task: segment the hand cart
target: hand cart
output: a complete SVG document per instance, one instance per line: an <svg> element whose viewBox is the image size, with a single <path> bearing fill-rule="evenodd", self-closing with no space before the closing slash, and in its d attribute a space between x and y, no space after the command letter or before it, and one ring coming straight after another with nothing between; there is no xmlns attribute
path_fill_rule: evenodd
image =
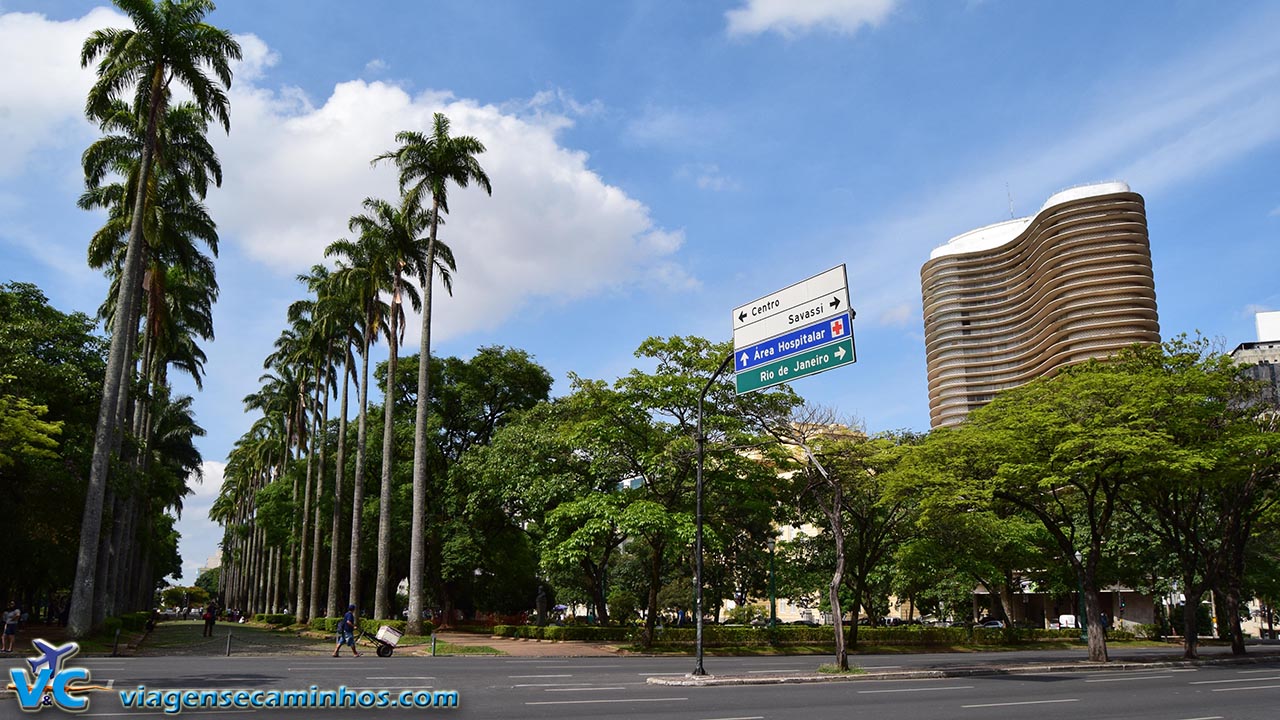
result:
<svg viewBox="0 0 1280 720"><path fill-rule="evenodd" d="M362 639L366 640L375 646L376 655L383 658L390 657L402 636L402 633L389 626L384 625L379 627L376 633L371 634L362 628L357 635L357 640Z"/></svg>

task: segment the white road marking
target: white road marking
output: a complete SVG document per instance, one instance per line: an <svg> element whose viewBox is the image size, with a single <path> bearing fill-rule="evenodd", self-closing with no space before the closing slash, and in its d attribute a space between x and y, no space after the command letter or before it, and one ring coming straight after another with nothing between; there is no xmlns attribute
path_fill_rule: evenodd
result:
<svg viewBox="0 0 1280 720"><path fill-rule="evenodd" d="M1196 681L1189 682L1191 685L1214 684L1242 683L1247 682L1252 682L1276 680L1280 680L1280 676L1273 676L1275 677L1253 678L1246 678L1226 680Z"/></svg>
<svg viewBox="0 0 1280 720"><path fill-rule="evenodd" d="M426 689L430 689L434 686L428 685L415 685L389 686L378 685L380 686L358 687L349 687L346 689L353 691L359 691L368 690L372 691L385 690L403 690Z"/></svg>
<svg viewBox="0 0 1280 720"><path fill-rule="evenodd" d="M1136 680L1161 679L1166 679L1172 677L1172 675L1148 675L1144 676L1126 676L1106 678L1087 679L1083 682L1090 683L1112 682Z"/></svg>
<svg viewBox="0 0 1280 720"><path fill-rule="evenodd" d="M526 702L525 705L549 705L572 704L590 704L613 703L646 702L687 701L688 697L663 697L661 698L637 698L615 699L585 700L549 701L542 701Z"/></svg>
<svg viewBox="0 0 1280 720"><path fill-rule="evenodd" d="M310 666L294 666L285 668L289 671L304 670L333 669L337 669L340 667L346 667L347 663L342 663L336 662L331 664ZM376 666L364 665L363 662L359 668L367 671L372 670L380 670L385 669L385 666Z"/></svg>
<svg viewBox="0 0 1280 720"><path fill-rule="evenodd" d="M531 674L527 675L513 675L507 676L511 679L526 678L552 678L573 677L573 674Z"/></svg>
<svg viewBox="0 0 1280 720"><path fill-rule="evenodd" d="M1193 718L1183 719L1186 720L1224 720L1224 716L1206 716L1208 717Z"/></svg>
<svg viewBox="0 0 1280 720"><path fill-rule="evenodd" d="M764 716L744 716L746 717L722 718L718 718L706 719L709 720L764 720Z"/></svg>
<svg viewBox="0 0 1280 720"><path fill-rule="evenodd" d="M539 683L517 684L512 685L513 688L532 687L555 687L578 686L591 686L595 683L585 682L580 683Z"/></svg>
<svg viewBox="0 0 1280 720"><path fill-rule="evenodd" d="M609 690L625 690L626 688L619 686L611 686L609 687L576 687L554 688L548 688L543 691L547 692L583 692Z"/></svg>
<svg viewBox="0 0 1280 720"><path fill-rule="evenodd" d="M983 708L994 707L1015 706L1059 703L1078 702L1080 699L1056 699L1054 700L1028 701L966 705L960 706L963 708Z"/></svg>
<svg viewBox="0 0 1280 720"><path fill-rule="evenodd" d="M1265 669L1241 670L1236 671L1241 674L1255 674L1276 672L1276 668L1269 668Z"/></svg>
<svg viewBox="0 0 1280 720"><path fill-rule="evenodd" d="M897 689L870 690L858 691L858 694L871 694L894 693L947 690L974 689L974 686L939 686L937 687L905 688Z"/></svg>
<svg viewBox="0 0 1280 720"><path fill-rule="evenodd" d="M677 676L688 675L688 672L641 672L636 675L645 676Z"/></svg>
<svg viewBox="0 0 1280 720"><path fill-rule="evenodd" d="M1263 686L1250 686L1242 687L1220 688L1212 689L1213 692L1234 691L1261 690L1259 689L1273 689L1280 688L1280 685L1267 685Z"/></svg>
<svg viewBox="0 0 1280 720"><path fill-rule="evenodd" d="M367 676L366 679L371 680L416 680L435 679L435 676Z"/></svg>

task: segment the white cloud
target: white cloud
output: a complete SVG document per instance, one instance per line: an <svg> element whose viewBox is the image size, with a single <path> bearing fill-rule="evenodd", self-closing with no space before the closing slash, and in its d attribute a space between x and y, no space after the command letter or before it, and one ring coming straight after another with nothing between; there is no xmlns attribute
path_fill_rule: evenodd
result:
<svg viewBox="0 0 1280 720"><path fill-rule="evenodd" d="M877 26L882 24L900 1L896 0L746 0L745 5L726 12L729 35L756 35L771 31L790 37L806 32L822 29L851 35L864 26Z"/></svg>
<svg viewBox="0 0 1280 720"><path fill-rule="evenodd" d="M1280 207L1279 205L1268 214L1271 217L1280 217Z"/></svg>
<svg viewBox="0 0 1280 720"><path fill-rule="evenodd" d="M714 111L683 108L648 107L638 116L627 123L624 133L631 142L643 146L662 146L666 148L681 148L705 146L714 138L723 138L731 126L725 116Z"/></svg>
<svg viewBox="0 0 1280 720"><path fill-rule="evenodd" d="M736 191L742 188L737 180L722 173L718 165L714 164L703 163L701 164L688 164L680 167L675 173L678 178L691 181L700 189L718 192L727 191Z"/></svg>
<svg viewBox="0 0 1280 720"><path fill-rule="evenodd" d="M94 79L93 70L79 68L81 44L93 30L125 24L124 16L98 7L79 19L62 22L48 20L44 15L28 13L0 14L0 68L7 69L0 73L0 179L21 173L37 150L74 148L77 155L95 134L94 126L84 119L83 110L85 99Z"/></svg>
<svg viewBox="0 0 1280 720"><path fill-rule="evenodd" d="M606 106L598 98L585 103L579 101L563 88L557 88L553 90L546 90L538 92L525 105L526 109L540 116L549 113L559 115L569 115L585 117L590 116L598 116L604 112Z"/></svg>
<svg viewBox="0 0 1280 720"><path fill-rule="evenodd" d="M920 323L920 309L918 304L904 303L888 307L880 311L874 318L875 323L880 325L900 327L917 327Z"/></svg>
<svg viewBox="0 0 1280 720"><path fill-rule="evenodd" d="M269 48L265 42L255 35L251 34L239 34L234 36L241 47L241 60L233 65L234 78L233 83L250 83L261 80L265 75L267 70L277 64L280 59L279 54Z"/></svg>
<svg viewBox="0 0 1280 720"><path fill-rule="evenodd" d="M364 68L364 72L367 74L377 74L385 72L390 68L389 64L380 58L374 58L367 62Z"/></svg>
<svg viewBox="0 0 1280 720"><path fill-rule="evenodd" d="M321 261L324 246L348 233L347 222L368 195L394 200L397 193L392 166L369 167L372 157L394 147L394 133L404 129L428 130L434 111L449 116L454 134L476 135L488 149L479 159L493 183L492 199L476 188L450 190L451 213L440 237L452 246L458 263L453 299L436 295L448 308L432 325L441 340L472 330L493 328L533 301L565 302L615 287L658 282L688 286L691 281L667 265L684 240L682 233L658 228L646 207L589 169L587 154L561 146L556 134L572 121L546 111L524 116L434 90L411 97L403 88L380 82L349 81L338 85L327 99L314 107L296 92L237 86L232 93L233 116L231 137L215 139L226 173L224 187L209 199L225 238L241 244L247 254L290 275Z"/></svg>

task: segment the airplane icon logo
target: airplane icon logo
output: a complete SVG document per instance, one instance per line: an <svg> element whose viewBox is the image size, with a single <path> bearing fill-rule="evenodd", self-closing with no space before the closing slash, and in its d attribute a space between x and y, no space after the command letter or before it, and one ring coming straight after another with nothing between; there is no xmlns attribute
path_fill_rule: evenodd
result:
<svg viewBox="0 0 1280 720"><path fill-rule="evenodd" d="M49 667L54 676L61 671L65 662L76 654L80 649L78 643L72 642L59 646L55 646L40 639L33 639L32 644L42 655L25 660L31 666L31 673L34 677L39 675L41 668Z"/></svg>

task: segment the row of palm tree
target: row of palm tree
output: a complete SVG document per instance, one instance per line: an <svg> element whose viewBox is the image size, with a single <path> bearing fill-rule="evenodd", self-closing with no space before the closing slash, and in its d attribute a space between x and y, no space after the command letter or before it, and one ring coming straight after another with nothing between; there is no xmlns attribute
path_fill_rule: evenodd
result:
<svg viewBox="0 0 1280 720"><path fill-rule="evenodd" d="M369 399L369 363L372 346L381 337L388 345L386 384L383 391L383 437L378 507L377 558L373 614L385 618L391 612L393 584L390 555L395 434L393 425L398 357L406 328L406 303L423 316L417 381L409 587L409 632L418 632L425 601L425 530L427 474L430 335L434 278L451 294L455 260L451 250L438 236L448 205L448 186L476 184L491 194L491 183L476 157L486 150L476 137L451 135L449 119L437 112L430 133L402 132L395 137L399 147L373 158L374 165L390 160L399 171L400 198L396 203L368 197L347 226L355 239L340 239L325 248L335 267L317 266L298 278L307 288L309 296L290 305L287 325L264 364L263 388L244 399L247 407L263 412L263 418L232 450L223 491L213 516L227 528L223 595L235 606L277 612L287 605L287 593L276 590L285 571L277 557L281 547L260 541L264 518L257 513L260 494L273 482L292 482L290 504L301 512L291 516L287 538L291 540L284 587L292 592L295 620L338 614L342 569L347 571L348 602L359 602ZM353 380L359 389L358 425L351 506L349 566L341 569L344 483L349 389ZM325 543L321 500L331 490L334 503L328 531L329 559L327 601L321 609L321 559ZM330 397L341 396L335 459L326 458ZM262 458L261 444L273 436L271 447L284 449L269 461ZM325 472L334 467L333 485L326 484ZM361 355L359 376L355 371L355 353Z"/></svg>
<svg viewBox="0 0 1280 720"><path fill-rule="evenodd" d="M81 207L106 209L107 221L90 241L89 262L109 275L112 287L100 313L110 328L110 348L95 433L68 624L73 635L82 636L109 614L150 606L154 585L148 541L161 512L180 511L188 477L200 471L201 461L192 439L202 434L191 413L190 398L173 398L167 381L170 366L192 375L199 387L205 357L197 341L213 339L212 308L218 293L212 257L217 253L217 228L202 203L211 184L221 184L221 168L205 134L212 121L229 131L231 63L241 57L240 47L228 32L203 22L215 6L207 0L114 0L134 24L132 29L103 29L91 33L81 49L81 66L96 62L96 80L88 94L85 114L105 132L83 155L87 189L80 201ZM175 104L171 97L181 87L192 100Z"/></svg>

